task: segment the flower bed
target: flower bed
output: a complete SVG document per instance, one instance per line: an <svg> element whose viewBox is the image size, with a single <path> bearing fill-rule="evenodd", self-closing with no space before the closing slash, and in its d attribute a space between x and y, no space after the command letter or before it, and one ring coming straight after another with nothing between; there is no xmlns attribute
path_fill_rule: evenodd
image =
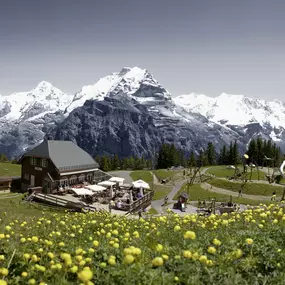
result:
<svg viewBox="0 0 285 285"><path fill-rule="evenodd" d="M102 213L83 214L79 213L61 213L29 219L25 221L12 216L7 217L4 213L0 214L0 284L100 284L201 284L282 284L284 279L285 253L284 245L285 231L285 217L283 209L276 205L263 206L255 209L251 209L242 213L226 214L221 216L199 217L195 215L187 215L183 218L169 212L166 216L154 217L148 220L134 219Z"/></svg>

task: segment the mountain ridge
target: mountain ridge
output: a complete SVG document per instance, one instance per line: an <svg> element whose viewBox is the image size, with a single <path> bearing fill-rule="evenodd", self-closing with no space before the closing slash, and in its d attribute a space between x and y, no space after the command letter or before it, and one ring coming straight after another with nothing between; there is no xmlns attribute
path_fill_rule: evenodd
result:
<svg viewBox="0 0 285 285"><path fill-rule="evenodd" d="M197 150L205 147L206 142L213 141L218 148L222 144L229 144L231 140L238 140L241 148L253 137L259 135L267 139L271 139L282 145L285 137L284 130L282 123L285 118L285 103L278 100L271 101L224 93L214 98L201 94L194 93L174 97L145 69L125 67L119 71L101 78L94 84L83 86L79 91L72 95L63 92L46 81L42 81L33 89L27 92L15 92L7 96L0 96L0 126L3 130L0 134L0 152L4 152L11 157L19 156L28 148L38 143L46 136L53 137L57 139L71 139L90 152L99 151L98 144L103 153L112 154L112 143L113 150L124 149L120 152L123 157L127 155L124 144L129 145L130 153L150 156L163 143L173 143L189 153L191 147ZM118 121L123 127L128 141L122 139ZM122 122L122 117L128 121L129 126ZM140 143L135 145L136 137ZM86 144L86 137L91 142Z"/></svg>

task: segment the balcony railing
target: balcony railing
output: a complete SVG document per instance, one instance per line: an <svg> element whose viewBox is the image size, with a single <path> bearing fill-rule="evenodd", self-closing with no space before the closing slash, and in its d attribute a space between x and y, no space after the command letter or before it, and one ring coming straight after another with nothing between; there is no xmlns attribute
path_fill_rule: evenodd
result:
<svg viewBox="0 0 285 285"><path fill-rule="evenodd" d="M69 166L63 167L59 167L59 171L63 172L66 171L79 170L83 170L87 169L86 170L94 168L98 168L98 165L96 164L88 164L84 165L79 165Z"/></svg>
<svg viewBox="0 0 285 285"><path fill-rule="evenodd" d="M151 192L146 193L143 197L139 199L134 202L129 206L128 213L132 213L136 212L141 209L142 210L149 206L151 203L154 193L154 191L149 191Z"/></svg>

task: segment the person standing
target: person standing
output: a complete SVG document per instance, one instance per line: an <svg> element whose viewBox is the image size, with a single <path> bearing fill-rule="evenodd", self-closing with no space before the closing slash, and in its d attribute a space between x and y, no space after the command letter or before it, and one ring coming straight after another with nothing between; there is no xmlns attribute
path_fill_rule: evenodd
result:
<svg viewBox="0 0 285 285"><path fill-rule="evenodd" d="M271 201L275 201L276 199L276 194L275 190L272 194Z"/></svg>

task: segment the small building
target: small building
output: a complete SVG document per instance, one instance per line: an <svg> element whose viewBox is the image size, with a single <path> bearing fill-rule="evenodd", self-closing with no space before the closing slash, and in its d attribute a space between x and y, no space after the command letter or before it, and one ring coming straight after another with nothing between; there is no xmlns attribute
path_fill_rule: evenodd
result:
<svg viewBox="0 0 285 285"><path fill-rule="evenodd" d="M0 191L4 191L8 190L10 191L12 180L10 177L0 177Z"/></svg>
<svg viewBox="0 0 285 285"><path fill-rule="evenodd" d="M47 194L52 192L56 188L87 182L91 183L103 181L111 178L111 176L99 170L99 165L90 155L71 141L44 140L44 141L34 148L26 153L19 159L18 163L22 165L21 186L22 190L35 187L42 187L42 191Z"/></svg>
<svg viewBox="0 0 285 285"><path fill-rule="evenodd" d="M19 182L21 181L21 177L0 177L0 191L7 191L5 190L12 191L16 191L20 190L21 186Z"/></svg>

